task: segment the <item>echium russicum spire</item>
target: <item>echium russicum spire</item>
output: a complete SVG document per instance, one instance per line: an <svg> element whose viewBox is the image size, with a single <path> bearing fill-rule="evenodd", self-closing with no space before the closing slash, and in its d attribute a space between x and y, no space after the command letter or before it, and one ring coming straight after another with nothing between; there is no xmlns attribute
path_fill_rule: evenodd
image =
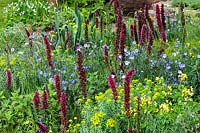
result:
<svg viewBox="0 0 200 133"><path fill-rule="evenodd" d="M85 42L86 44L89 40L88 31L89 27L88 27L89 25L89 21L88 17L85 21Z"/></svg>
<svg viewBox="0 0 200 133"><path fill-rule="evenodd" d="M106 45L104 45L104 62L107 68L110 69L110 67L108 59L108 46Z"/></svg>
<svg viewBox="0 0 200 133"><path fill-rule="evenodd" d="M115 101L118 100L118 94L116 85L115 80L113 76L114 75L110 75L108 78L108 83L111 90L112 90L113 98Z"/></svg>
<svg viewBox="0 0 200 133"><path fill-rule="evenodd" d="M54 77L54 84L56 92L56 95L58 99L59 100L61 92L61 84L60 75L59 74L55 74Z"/></svg>
<svg viewBox="0 0 200 133"><path fill-rule="evenodd" d="M8 70L7 68L6 75L6 88L9 89L11 88L12 80L12 73L10 67Z"/></svg>
<svg viewBox="0 0 200 133"><path fill-rule="evenodd" d="M122 24L122 20L121 11L118 7L117 12L117 14L115 14L116 20L115 24L117 29L116 31L116 35L114 45L114 53L115 57L117 57L119 48L119 41Z"/></svg>
<svg viewBox="0 0 200 133"><path fill-rule="evenodd" d="M162 39L163 43L167 42L166 41L166 37L165 32L162 21L161 17L161 13L159 5L157 3L156 8L156 18L159 31L161 39Z"/></svg>
<svg viewBox="0 0 200 133"><path fill-rule="evenodd" d="M147 54L150 55L152 51L153 40L153 38L154 40L153 35L151 30L148 35L148 43L147 50Z"/></svg>
<svg viewBox="0 0 200 133"><path fill-rule="evenodd" d="M149 9L148 5L145 5L144 11L145 17L145 18L147 21L150 29L154 37L154 27L153 22L149 14Z"/></svg>
<svg viewBox="0 0 200 133"><path fill-rule="evenodd" d="M166 26L165 13L164 4L161 4L161 15L162 23L164 31L166 30Z"/></svg>
<svg viewBox="0 0 200 133"><path fill-rule="evenodd" d="M131 79L134 74L134 70L132 69L128 70L128 71L125 76L124 81L123 87L124 89L124 107L126 115L129 116L131 115L130 108L130 87Z"/></svg>
<svg viewBox="0 0 200 133"><path fill-rule="evenodd" d="M140 35L142 28L143 24L145 23L144 20L144 15L142 11L138 11L137 14L138 23L138 27L139 39L142 37L140 37L141 33Z"/></svg>
<svg viewBox="0 0 200 133"><path fill-rule="evenodd" d="M139 44L138 36L137 29L137 25L135 19L134 21L133 29L134 33L134 36L136 44Z"/></svg>
<svg viewBox="0 0 200 133"><path fill-rule="evenodd" d="M48 94L46 90L44 90L42 97L42 108L44 112L46 112L48 107Z"/></svg>
<svg viewBox="0 0 200 133"><path fill-rule="evenodd" d="M61 132L64 133L65 133L67 125L67 98L65 93L63 92L61 92L60 99L60 106L61 120Z"/></svg>
<svg viewBox="0 0 200 133"><path fill-rule="evenodd" d="M34 108L35 110L39 110L40 100L39 92L37 91L35 91L33 99Z"/></svg>
<svg viewBox="0 0 200 133"><path fill-rule="evenodd" d="M83 54L81 50L79 49L77 49L77 61L76 59L77 67L79 82L79 87L81 88L83 97L86 99L87 97L86 89L87 83L87 77L85 68L83 66Z"/></svg>
<svg viewBox="0 0 200 133"><path fill-rule="evenodd" d="M140 38L140 45L144 45L147 41L146 42L147 36L146 38L147 34L147 29L146 24L143 24L141 31L140 35L141 33Z"/></svg>
<svg viewBox="0 0 200 133"><path fill-rule="evenodd" d="M99 26L99 18L98 20L99 14L99 10L98 8L95 12L95 16L96 16L95 20L96 28L100 27Z"/></svg>
<svg viewBox="0 0 200 133"><path fill-rule="evenodd" d="M46 50L46 54L48 65L51 69L52 70L54 70L54 67L52 57L51 45L50 44L47 37L45 37L44 36L43 41L45 45Z"/></svg>
<svg viewBox="0 0 200 133"><path fill-rule="evenodd" d="M124 68L125 56L125 51L124 51L126 43L126 26L123 22L121 29L120 36L119 40L120 38L119 47L119 53L120 51L119 56L121 56L120 63L120 70L124 71L122 70L124 69L123 66Z"/></svg>

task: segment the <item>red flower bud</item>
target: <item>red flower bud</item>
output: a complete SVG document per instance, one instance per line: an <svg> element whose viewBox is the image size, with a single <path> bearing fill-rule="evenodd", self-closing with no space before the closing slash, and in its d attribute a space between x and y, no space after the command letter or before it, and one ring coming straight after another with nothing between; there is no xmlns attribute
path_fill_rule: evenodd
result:
<svg viewBox="0 0 200 133"><path fill-rule="evenodd" d="M34 106L35 110L39 110L39 106L40 102L39 92L37 91L35 91L33 99Z"/></svg>
<svg viewBox="0 0 200 133"><path fill-rule="evenodd" d="M56 94L58 99L59 100L61 92L61 86L60 75L59 74L55 74L54 77L54 85L56 90Z"/></svg>
<svg viewBox="0 0 200 133"><path fill-rule="evenodd" d="M124 92L124 108L127 116L128 116L132 115L130 113L130 87L131 79L134 74L134 70L130 69L130 71L129 69L125 76L124 81L124 86L123 84Z"/></svg>
<svg viewBox="0 0 200 133"><path fill-rule="evenodd" d="M118 100L118 94L116 85L115 80L112 76L111 74L108 78L108 83L110 87L111 91L112 89L113 98L115 101Z"/></svg>
<svg viewBox="0 0 200 133"><path fill-rule="evenodd" d="M7 89L11 88L12 76L11 70L9 69L7 69L6 74L6 85Z"/></svg>

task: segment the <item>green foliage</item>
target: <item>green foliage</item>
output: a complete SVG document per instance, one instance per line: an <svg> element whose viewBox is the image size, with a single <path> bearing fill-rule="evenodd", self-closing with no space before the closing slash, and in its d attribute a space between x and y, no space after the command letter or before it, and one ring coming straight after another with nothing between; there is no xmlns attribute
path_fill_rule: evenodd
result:
<svg viewBox="0 0 200 133"><path fill-rule="evenodd" d="M140 102L140 124L143 132L182 132L186 131L191 132L196 132L200 131L199 127L197 126L199 123L199 113L200 109L198 103L193 101L191 97L193 96L193 88L187 88L181 85L173 86L167 86L163 83L166 82L161 78L156 77L156 79L152 81L146 78L143 83L138 82L138 80L132 80L130 92L131 100L131 116L127 118L124 108L124 100L123 96L124 90L121 86L118 87L119 99L115 102L113 98L111 89L107 89L105 93L100 93L95 95L95 100L88 99L84 104L81 99L78 100L80 105L83 109L81 113L82 115L82 120L80 123L79 131L84 133L107 132L114 132L118 133L122 132L126 132L128 128L133 128L138 133L137 129L138 105L137 97L140 96L141 101ZM108 120L112 118L114 123L109 124ZM77 129L76 124L74 128Z"/></svg>
<svg viewBox="0 0 200 133"><path fill-rule="evenodd" d="M185 6L191 8L189 9L200 10L200 4L199 0L172 0L172 4L173 6L177 6L181 4L182 1L185 5Z"/></svg>
<svg viewBox="0 0 200 133"><path fill-rule="evenodd" d="M22 0L17 1L19 2L14 2L10 4L4 9L4 13L3 18L4 16L4 22L6 26L13 26L15 22L16 23L22 22L27 24L31 24L35 26L44 26L50 25L50 24L53 20L53 6L47 4L49 3L36 0L38 1L27 0L29 1Z"/></svg>

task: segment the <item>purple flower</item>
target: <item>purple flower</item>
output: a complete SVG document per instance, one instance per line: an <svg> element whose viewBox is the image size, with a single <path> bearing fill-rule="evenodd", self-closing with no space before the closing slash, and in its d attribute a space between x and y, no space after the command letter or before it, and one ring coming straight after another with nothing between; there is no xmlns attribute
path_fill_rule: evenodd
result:
<svg viewBox="0 0 200 133"><path fill-rule="evenodd" d="M181 62L177 63L179 64L179 68L182 69L185 67L185 64L182 64Z"/></svg>
<svg viewBox="0 0 200 133"><path fill-rule="evenodd" d="M166 64L166 68L167 70L171 69L171 67L169 63Z"/></svg>

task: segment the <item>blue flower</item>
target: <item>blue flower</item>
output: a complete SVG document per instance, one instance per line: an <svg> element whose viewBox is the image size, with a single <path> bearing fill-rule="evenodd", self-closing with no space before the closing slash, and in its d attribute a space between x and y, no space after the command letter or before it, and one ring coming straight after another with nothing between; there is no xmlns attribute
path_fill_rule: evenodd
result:
<svg viewBox="0 0 200 133"><path fill-rule="evenodd" d="M178 62L179 68L182 69L185 67L185 64L183 64L180 62Z"/></svg>
<svg viewBox="0 0 200 133"><path fill-rule="evenodd" d="M171 69L171 67L169 63L166 64L166 68L167 70Z"/></svg>

